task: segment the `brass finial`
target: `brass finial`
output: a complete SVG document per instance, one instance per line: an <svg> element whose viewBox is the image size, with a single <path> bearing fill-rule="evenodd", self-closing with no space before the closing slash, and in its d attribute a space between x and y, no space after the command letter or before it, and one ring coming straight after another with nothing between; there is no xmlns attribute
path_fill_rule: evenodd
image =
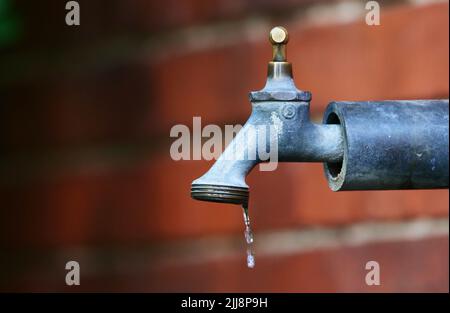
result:
<svg viewBox="0 0 450 313"><path fill-rule="evenodd" d="M269 40L272 45L273 55L272 60L268 62L266 83L263 89L258 91L254 91L250 93L250 99L252 102L273 101L292 101L309 102L311 99L311 93L306 91L299 90L295 85L292 70L292 64L286 60L286 46L289 40L289 36L287 30L283 27L277 26L272 29L269 34Z"/></svg>
<svg viewBox="0 0 450 313"><path fill-rule="evenodd" d="M269 41L270 41L272 45L273 55L272 61L275 62L286 62L287 58L286 57L286 45L288 42L289 38L287 30L284 27L278 26L272 29L269 34Z"/></svg>

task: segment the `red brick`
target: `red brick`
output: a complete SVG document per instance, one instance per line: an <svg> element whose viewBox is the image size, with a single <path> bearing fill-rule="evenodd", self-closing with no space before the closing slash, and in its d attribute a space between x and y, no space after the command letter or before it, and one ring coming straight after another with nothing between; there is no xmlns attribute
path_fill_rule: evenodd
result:
<svg viewBox="0 0 450 313"><path fill-rule="evenodd" d="M298 166L292 166L289 170L291 184L295 186L291 192L292 201L293 219L300 224L312 225L319 224L325 225L330 224L344 224L366 220L399 220L419 216L448 216L448 190L424 190L394 191L367 191L345 192L331 192L324 177L322 164L302 164Z"/></svg>
<svg viewBox="0 0 450 313"><path fill-rule="evenodd" d="M96 38L106 41L119 34L126 34L133 30L153 31L185 25L207 23L213 20L238 18L253 8L248 1L233 2L233 7L228 1L188 2L178 11L171 10L177 2L171 0L166 4L138 1L135 6L114 2L109 14L95 15L103 10L103 5L82 2L83 26L75 32L66 28L52 32L52 25L63 23L57 10L47 12L50 2L37 7L26 4L27 10L37 17L47 16L47 23L37 23L30 34L37 35L27 44L36 49L51 47L76 47L81 43L90 45L94 52L74 53L70 59L75 65L87 58L97 65L63 75L51 66L36 66L46 72L34 72L32 67L24 74L33 81L16 84L4 92L0 118L4 146L1 196L3 209L0 213L0 244L3 248L48 249L80 245L95 247L99 245L125 246L214 235L242 234L242 216L238 206L193 201L189 196L190 182L205 172L210 164L196 161L173 162L165 145L170 127L177 123L192 123L192 116L202 116L204 124L244 122L251 111L246 92L263 87L270 48L267 42L239 42L186 52L181 45L161 59L159 55L124 60L124 64L112 66L95 52ZM401 6L383 9L381 27L367 27L362 21L343 25L305 26L299 21L287 25L290 32L289 57L293 63L298 86L313 92L313 114L318 117L328 101L399 98L431 98L448 97L448 3L419 7ZM448 238L418 242L381 244L294 255L258 258L258 268L252 272L245 270L241 256L198 265L161 268L150 262L139 275L120 273L112 277L88 276L82 290L207 291L372 291L361 285L361 265L367 256L374 256L386 264L387 282L375 291L448 291ZM399 221L411 218L448 216L448 190L332 193L328 188L320 164L281 164L276 172L253 172L248 179L251 190L250 210L256 233L269 230L315 226L342 226L365 221ZM14 271L9 274L18 290L62 290L59 280L48 266L45 259L37 258L44 270L38 272L29 260L9 260L25 264L26 271L17 280ZM91 147L97 152L103 149L132 150L121 164L109 164L116 152L100 153L96 161L82 161L72 154L88 155ZM261 1L259 11L273 9L274 2ZM160 6L170 14L140 9ZM285 10L292 2L285 0L279 10ZM21 183L19 173L25 173L26 181ZM144 20L148 15L159 18ZM32 22L25 16L26 26Z"/></svg>
<svg viewBox="0 0 450 313"><path fill-rule="evenodd" d="M156 29L171 29L175 27L179 27L209 23L226 20L235 20L246 16L259 14L274 15L285 14L296 8L300 8L306 4L310 4L319 2L326 3L332 1L326 0L302 0L298 1L286 0L271 1L263 0L236 0L232 1L222 0L186 0L181 3L176 0L171 0L163 2L155 1L136 0L132 2L133 5L124 5L123 10L127 12L124 16L130 24L135 26L139 29L152 32Z"/></svg>
<svg viewBox="0 0 450 313"><path fill-rule="evenodd" d="M246 268L243 256L228 260L223 260L196 265L189 268L185 266L173 267L152 271L154 284L146 285L143 280L139 287L146 291L175 291L258 292L379 292L448 291L448 238L428 239L416 242L400 242L373 244L359 247L324 250L284 256L257 257L257 265L252 271ZM368 287L364 280L366 274L365 265L369 260L376 260L381 266L382 286Z"/></svg>
<svg viewBox="0 0 450 313"><path fill-rule="evenodd" d="M143 163L131 161L128 169L107 168L99 172L87 168L80 174L74 164L66 161L66 168L52 167L52 160L34 165L36 159L47 159L47 151L65 147L67 155L73 150L84 152L87 146L130 147L138 150L150 146L153 150L163 149L150 135L168 138L170 126L181 122L190 124L194 115L203 116L203 123L244 121L251 110L245 93L263 86L265 65L270 53L267 43L241 43L245 56L232 45L201 52L193 52L171 57L161 63L142 65L135 64L101 71L83 81L72 78L36 83L25 93L19 87L9 90L0 116L10 162L7 169L13 172L37 166L39 173L28 185L3 187L6 207L1 214L5 225L1 230L7 243L46 244L146 241L242 231L240 210L232 206L193 201L188 194L191 181L209 168L205 162L173 162L167 150ZM314 110L322 109L331 95L337 99L437 97L448 94L448 28L441 26L448 24L447 3L424 7L410 8L406 6L384 10L382 26L375 28L358 23L331 26L300 28L292 24L290 51L300 86L315 92ZM328 190L320 164L282 164L276 172L252 174L249 180L251 188L251 210L256 230L296 226L345 224L366 220L396 220L420 216L448 216L448 190L416 191L333 193ZM64 162L63 156L56 153L54 162ZM33 149L44 150L34 154L30 153ZM28 231L16 233L17 227ZM131 152L133 158L141 152ZM98 165L106 161L101 156ZM342 73L351 74L342 79Z"/></svg>
<svg viewBox="0 0 450 313"><path fill-rule="evenodd" d="M141 142L154 135L165 137L173 125L179 123L191 125L193 116L201 116L204 123L244 123L251 111L247 97L248 91L260 89L264 83L266 72L266 65L271 53L269 43L263 42L240 42L222 47L212 47L206 50L184 53L182 46L178 47L179 52L162 60L151 56L143 63L136 59L128 61L123 65L91 72L82 70L76 75L25 85L21 84L7 93L5 106L1 121L3 132L8 134L6 142L16 149L20 147L37 148L73 147L78 145ZM313 92L312 110L316 116L320 116L326 104L333 100L397 99L414 98L437 98L448 97L448 3L420 7L403 6L383 10L383 21L381 26L369 27L362 22L340 25L302 27L300 22L287 25L290 31L289 57L293 63L298 86Z"/></svg>
<svg viewBox="0 0 450 313"><path fill-rule="evenodd" d="M363 21L336 27L315 28L303 31L299 29L298 40L291 40L293 49L300 53L294 53L292 60L304 86L312 91L317 105L322 106L331 100L400 99L448 97L448 57L449 53L448 46L448 4L439 4L422 7L410 7L406 6L383 10L381 26L368 27Z"/></svg>
<svg viewBox="0 0 450 313"><path fill-rule="evenodd" d="M55 172L47 174L47 178L38 181L34 180L27 184L16 186L3 186L3 197L4 209L1 213L2 227L2 244L10 246L19 245L27 246L83 244L134 242L148 242L160 239L188 237L204 234L224 233L241 229L241 211L225 205L212 204L195 201L190 198L190 182L199 174L206 170L206 164L195 162L177 163L172 160L168 158L152 159L145 163L123 169L86 169L80 173L67 174Z"/></svg>
<svg viewBox="0 0 450 313"><path fill-rule="evenodd" d="M190 183L205 172L211 164L197 161L171 161L168 151L166 156L153 157L144 162L117 168L87 168L80 172L48 172L46 179L32 180L26 184L2 188L4 208L1 214L1 236L3 244L20 246L113 243L146 242L223 234L240 233L243 228L241 210L238 206L197 201L190 199ZM347 225L358 221L379 220L399 220L416 217L439 217L448 216L448 190L348 192L334 193L328 189L320 164L280 164L275 172L261 172L254 170L248 180L251 189L250 202L250 212L256 233L269 229L323 225Z"/></svg>
<svg viewBox="0 0 450 313"><path fill-rule="evenodd" d="M145 68L130 65L123 67L119 66L93 75L86 81L80 81L62 78L57 81L39 82L11 87L5 93L5 102L0 119L3 133L7 134L4 139L3 143L7 149L7 154L21 154L53 151L91 147L98 145L104 146L113 144L130 145L147 141L157 134L164 131L163 136L168 136L168 132L158 125L154 105L149 97L148 74ZM148 116L156 117L153 123L148 123Z"/></svg>
<svg viewBox="0 0 450 313"><path fill-rule="evenodd" d="M362 21L349 24L314 27L302 27L301 22L287 25L290 32L290 42L288 46L288 56L293 65L298 87L313 92L312 110L318 115L331 100L354 100L432 98L448 97L448 37L448 3L422 7L403 7L383 10L382 26L369 27ZM265 78L266 64L270 57L270 45L265 41L253 44L242 42L229 46L172 57L154 67L152 71L159 91L157 101L160 105L161 113L158 117L168 121L190 122L191 116L200 115L208 121L245 119L248 115L249 107L246 95L248 91L262 88Z"/></svg>
<svg viewBox="0 0 450 313"><path fill-rule="evenodd" d="M288 12L305 4L316 2L312 0L293 1L289 0L268 1L262 0L236 0L232 1L222 0L170 0L162 1L136 0L124 2L120 0L109 0L107 5L99 2L84 0L79 0L81 21L78 27L67 27L64 20L66 14L65 5L67 1L59 0L46 0L38 2L39 4L27 1L16 1L13 6L13 12L20 17L22 32L19 48L24 49L48 47L69 47L90 46L123 36L138 38L157 35L181 28L216 23L222 21L242 19L251 14L278 14ZM330 2L325 0L320 2Z"/></svg>
<svg viewBox="0 0 450 313"><path fill-rule="evenodd" d="M64 270L55 270L59 263L45 263L38 268L32 266L14 277L15 281L7 286L0 284L0 289L6 291L86 291L143 292L448 292L448 237L437 237L413 241L402 241L368 244L361 246L324 249L287 255L256 255L257 266L251 270L246 268L243 254L213 261L177 265L155 266L144 252L137 263L127 264L127 257L119 253L111 255L104 267L89 273L89 264L83 264L85 270L81 280L81 285L75 288L64 286ZM380 268L381 286L366 286L365 281L366 273L365 264L372 260L378 261ZM109 264L117 264L113 271ZM40 259L43 255L39 255L36 259Z"/></svg>

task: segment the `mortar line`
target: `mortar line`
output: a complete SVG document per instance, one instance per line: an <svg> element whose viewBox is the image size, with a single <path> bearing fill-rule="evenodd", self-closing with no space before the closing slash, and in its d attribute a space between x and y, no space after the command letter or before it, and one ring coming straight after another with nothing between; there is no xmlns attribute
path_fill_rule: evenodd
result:
<svg viewBox="0 0 450 313"><path fill-rule="evenodd" d="M367 222L357 223L340 227L312 227L305 229L278 230L261 232L261 233L256 232L254 245L257 256L288 255L300 253L305 253L317 250L328 249L334 249L342 247L357 247L362 245L395 241L407 241L418 240L440 236L448 236L449 232L449 219L448 218L421 218L409 221L384 222ZM199 244L201 253L188 255L184 257L182 263L196 263L221 259L227 257L240 256L243 250L235 246L233 250L227 251L212 239L210 243ZM215 247L221 247L213 253L210 253L211 249L215 249ZM242 241L241 235L233 240ZM195 242L185 244L191 247ZM173 263L180 263L178 257ZM163 263L167 265L167 259Z"/></svg>
<svg viewBox="0 0 450 313"><path fill-rule="evenodd" d="M255 232L255 250L256 258L272 256L286 256L330 249L336 249L346 247L357 247L371 244L422 240L439 237L448 236L449 232L449 217L441 217L437 218L417 218L413 220L389 222L385 221L371 222L363 222L337 227L316 227ZM141 244L125 248L103 247L88 248L80 247L66 248L56 252L49 252L53 263L60 264L65 264L69 258L77 256L80 264L89 264L83 271L99 274L103 272L107 273L110 267L125 272L140 273L144 263L146 270L153 268L162 268L191 265L199 265L209 262L226 262L245 257L245 246L243 234L192 239L176 242L164 242L147 246ZM47 255L39 251L38 255ZM36 257L27 257L36 261ZM48 266L48 257L44 266Z"/></svg>

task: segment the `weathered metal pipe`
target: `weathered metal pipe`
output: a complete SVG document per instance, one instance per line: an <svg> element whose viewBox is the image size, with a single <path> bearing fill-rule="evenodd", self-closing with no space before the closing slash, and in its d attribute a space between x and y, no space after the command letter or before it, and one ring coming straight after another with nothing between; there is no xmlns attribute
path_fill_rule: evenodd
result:
<svg viewBox="0 0 450 313"><path fill-rule="evenodd" d="M342 161L325 163L325 172L330 188L335 191L343 190L400 189L415 189L448 188L449 184L449 100L415 100L413 101L346 102L334 102L329 105L324 116L324 123L341 125L344 136L344 156Z"/></svg>
<svg viewBox="0 0 450 313"><path fill-rule="evenodd" d="M270 41L273 45L273 60L269 62L267 82L262 90L250 93L250 100L252 104L252 114L242 129L207 173L192 183L191 194L194 199L209 201L243 204L247 204L249 191L245 178L255 165L264 161L256 151L267 151L277 147L277 162L323 162L329 185L333 191L348 190L440 188L448 188L449 164L448 150L449 146L448 126L449 100L382 101L374 102L334 102L329 105L324 116L323 125L311 122L309 114L311 96L309 92L297 89L293 80L291 64L286 61L286 46L288 39L286 30L278 26L270 32Z"/></svg>

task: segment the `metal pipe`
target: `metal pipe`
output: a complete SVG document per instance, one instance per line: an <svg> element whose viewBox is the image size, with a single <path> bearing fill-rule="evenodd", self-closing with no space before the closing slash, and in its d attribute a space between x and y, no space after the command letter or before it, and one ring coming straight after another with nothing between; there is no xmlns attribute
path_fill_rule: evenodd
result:
<svg viewBox="0 0 450 313"><path fill-rule="evenodd" d="M449 100L415 100L413 101L343 102L334 102L329 105L324 116L324 123L341 125L344 136L344 156L342 161L324 163L325 171L329 186L333 191L348 190L368 190L449 188Z"/></svg>

